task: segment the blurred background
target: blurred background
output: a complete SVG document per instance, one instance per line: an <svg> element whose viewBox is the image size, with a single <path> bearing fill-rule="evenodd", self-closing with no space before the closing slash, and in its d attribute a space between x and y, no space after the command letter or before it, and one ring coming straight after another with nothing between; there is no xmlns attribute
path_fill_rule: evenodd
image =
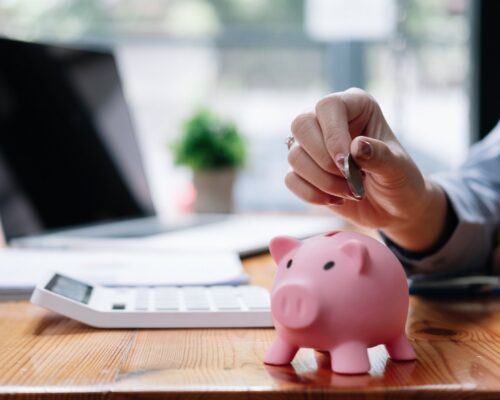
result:
<svg viewBox="0 0 500 400"><path fill-rule="evenodd" d="M193 194L190 169L174 166L169 145L180 134L183 122L200 106L209 107L223 117L233 120L245 137L249 155L245 167L238 176L235 191L237 211L259 211L276 210L301 211L311 207L297 199L285 189L283 178L288 169L285 141L292 120L298 113L313 109L315 102L327 93L357 86L371 92L380 103L390 125L426 173L455 166L463 159L469 145L476 135L470 128L471 24L473 0L259 0L56 0L34 1L0 0L0 33L5 36L36 41L111 48L117 55L122 78L141 144L155 200L161 212L173 214L189 211Z"/></svg>

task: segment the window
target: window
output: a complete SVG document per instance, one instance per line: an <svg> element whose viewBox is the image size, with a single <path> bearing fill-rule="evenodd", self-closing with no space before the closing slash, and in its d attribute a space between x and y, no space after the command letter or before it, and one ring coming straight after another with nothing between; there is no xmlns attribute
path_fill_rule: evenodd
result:
<svg viewBox="0 0 500 400"><path fill-rule="evenodd" d="M101 0L53 0L49 2L0 1L0 24L3 34L29 39L115 46L119 58L125 85L147 159L147 164L157 202L165 212L180 212L189 192L190 172L172 166L167 144L179 133L182 122L199 105L207 105L222 115L236 121L248 139L250 158L246 168L240 175L236 189L237 208L241 210L277 209L284 210L302 210L309 207L289 193L282 182L288 168L285 142L293 116L312 107L324 94L354 85L363 87L378 99L389 123L426 173L456 165L465 155L469 142L468 122L469 16L470 0L247 0Z"/></svg>

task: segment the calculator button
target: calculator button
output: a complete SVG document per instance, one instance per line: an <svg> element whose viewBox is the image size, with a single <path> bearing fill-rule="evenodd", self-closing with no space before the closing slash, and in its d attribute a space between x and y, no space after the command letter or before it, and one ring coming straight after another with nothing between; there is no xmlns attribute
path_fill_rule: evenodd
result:
<svg viewBox="0 0 500 400"><path fill-rule="evenodd" d="M177 297L178 295L178 289L174 288L155 288L155 295L161 297Z"/></svg>
<svg viewBox="0 0 500 400"><path fill-rule="evenodd" d="M204 289L194 288L187 288L184 290L184 294L186 298L206 298L206 294Z"/></svg>
<svg viewBox="0 0 500 400"><path fill-rule="evenodd" d="M144 311L149 309L149 299L150 293L148 289L144 288L137 288L135 294L135 310L140 311Z"/></svg>
<svg viewBox="0 0 500 400"><path fill-rule="evenodd" d="M240 292L243 301L246 306L251 310L255 310L270 309L270 298L268 292L262 288L248 287L246 288L241 288Z"/></svg>
<svg viewBox="0 0 500 400"><path fill-rule="evenodd" d="M155 308L158 309L179 309L180 307L180 302L178 301L171 301L168 300L164 301L156 301L155 304Z"/></svg>
<svg viewBox="0 0 500 400"><path fill-rule="evenodd" d="M218 310L237 310L241 309L241 307L240 303L236 301L237 302L223 302L215 303Z"/></svg>
<svg viewBox="0 0 500 400"><path fill-rule="evenodd" d="M236 291L232 287L228 287L223 289L212 289L212 295L216 308L222 310L232 310L241 309L240 303L238 299Z"/></svg>
<svg viewBox="0 0 500 400"><path fill-rule="evenodd" d="M210 310L210 305L208 297L204 288L192 287L184 289L184 300L185 306L187 310Z"/></svg>
<svg viewBox="0 0 500 400"><path fill-rule="evenodd" d="M154 300L156 310L160 310L177 311L180 309L179 292L177 288L164 287L162 288L157 288L154 290L155 296L154 295L155 301Z"/></svg>
<svg viewBox="0 0 500 400"><path fill-rule="evenodd" d="M204 302L200 303L186 303L186 309L189 310L209 310L210 308L210 306L208 302Z"/></svg>
<svg viewBox="0 0 500 400"><path fill-rule="evenodd" d="M179 310L179 305L178 303L174 304L167 304L169 303L162 304L157 302L155 306L156 310L166 310L175 311Z"/></svg>
<svg viewBox="0 0 500 400"><path fill-rule="evenodd" d="M266 310L270 308L269 305L263 302L262 303L258 302L254 303L249 303L247 302L246 304L249 310Z"/></svg>

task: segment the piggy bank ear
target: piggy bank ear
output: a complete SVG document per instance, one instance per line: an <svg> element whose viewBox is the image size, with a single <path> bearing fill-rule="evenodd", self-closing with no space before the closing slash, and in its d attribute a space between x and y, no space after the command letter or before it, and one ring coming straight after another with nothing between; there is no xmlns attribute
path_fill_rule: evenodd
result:
<svg viewBox="0 0 500 400"><path fill-rule="evenodd" d="M291 237L284 236L280 236L272 239L270 243L269 248L271 254L276 263L279 263L285 255L295 248L297 248L301 245L301 241Z"/></svg>
<svg viewBox="0 0 500 400"><path fill-rule="evenodd" d="M366 272L368 265L368 249L360 240L350 239L340 245L339 250L346 255L347 255L352 262L354 266L358 271L360 273Z"/></svg>

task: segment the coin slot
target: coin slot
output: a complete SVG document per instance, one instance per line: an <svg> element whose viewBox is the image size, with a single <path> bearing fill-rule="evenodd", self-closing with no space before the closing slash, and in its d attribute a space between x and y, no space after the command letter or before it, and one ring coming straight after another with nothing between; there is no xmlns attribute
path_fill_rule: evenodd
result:
<svg viewBox="0 0 500 400"><path fill-rule="evenodd" d="M323 236L327 237L331 237L340 232L341 231L333 231L328 233L327 233Z"/></svg>

